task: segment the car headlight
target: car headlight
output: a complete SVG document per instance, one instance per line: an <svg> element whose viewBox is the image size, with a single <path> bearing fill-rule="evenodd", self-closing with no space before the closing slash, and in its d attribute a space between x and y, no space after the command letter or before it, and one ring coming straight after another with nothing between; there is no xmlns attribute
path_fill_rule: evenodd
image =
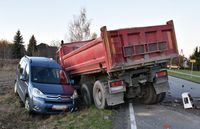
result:
<svg viewBox="0 0 200 129"><path fill-rule="evenodd" d="M45 96L41 91L36 88L33 88L32 90L32 94L34 97L45 98Z"/></svg>
<svg viewBox="0 0 200 129"><path fill-rule="evenodd" d="M71 98L74 99L78 98L78 94L76 90L74 90L73 95L72 94Z"/></svg>

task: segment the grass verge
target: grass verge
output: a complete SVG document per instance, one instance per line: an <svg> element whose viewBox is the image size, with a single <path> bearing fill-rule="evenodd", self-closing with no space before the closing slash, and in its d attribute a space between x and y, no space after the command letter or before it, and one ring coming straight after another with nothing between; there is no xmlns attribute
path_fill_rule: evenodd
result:
<svg viewBox="0 0 200 129"><path fill-rule="evenodd" d="M172 76L183 79L194 82L199 83L200 83L200 77L196 77L188 75L186 75L191 73L190 72L189 70L168 70L168 74L171 76ZM195 75L199 76L200 74L200 72L196 71L193 71L193 75ZM176 72L180 72L181 73L176 73ZM183 74L181 74L182 72ZM184 74L185 72L186 74Z"/></svg>
<svg viewBox="0 0 200 129"><path fill-rule="evenodd" d="M47 123L52 122L51 127L57 128L60 129L108 129L112 128L112 122L110 118L111 118L112 111L110 110L100 110L93 106L91 106L91 107L83 109L80 111L72 113L68 113L56 116L52 116L46 121Z"/></svg>
<svg viewBox="0 0 200 129"><path fill-rule="evenodd" d="M180 72L188 74L191 74L191 70L185 70L179 69L181 70L175 69L171 70L170 71ZM192 75L200 76L200 71L192 71Z"/></svg>
<svg viewBox="0 0 200 129"><path fill-rule="evenodd" d="M112 127L112 119L111 121L112 110L101 110L97 109L94 105L88 108L84 107L76 112L70 113L72 112L67 112L62 114L56 115L45 115L37 114L29 115L25 108L21 106L19 99L19 97L12 94L13 95L5 95L5 97L1 97L0 102L1 106L2 104L4 106L0 108L0 113L3 113L1 110L4 108L4 113L6 113L7 114L1 115L0 116L0 129L1 127L1 122L5 128L28 129L26 128L32 129L36 129L34 128L41 129L92 129L111 129Z"/></svg>

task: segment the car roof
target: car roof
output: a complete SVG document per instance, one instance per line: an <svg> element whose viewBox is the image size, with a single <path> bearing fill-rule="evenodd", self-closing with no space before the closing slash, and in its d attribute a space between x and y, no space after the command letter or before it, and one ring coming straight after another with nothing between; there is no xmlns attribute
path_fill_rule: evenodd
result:
<svg viewBox="0 0 200 129"><path fill-rule="evenodd" d="M30 57L26 56L24 57L29 58L27 59L31 61L30 62L31 66L35 66L48 67L58 68L61 69L60 65L57 63L56 62L56 61L51 58L41 57Z"/></svg>

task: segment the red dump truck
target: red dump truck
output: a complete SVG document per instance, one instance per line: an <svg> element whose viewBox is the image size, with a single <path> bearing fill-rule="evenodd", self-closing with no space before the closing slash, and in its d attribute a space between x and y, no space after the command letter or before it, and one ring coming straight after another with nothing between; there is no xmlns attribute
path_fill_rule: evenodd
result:
<svg viewBox="0 0 200 129"><path fill-rule="evenodd" d="M178 55L178 52L176 38L173 21L169 21L164 25L160 25L144 27L127 28L123 29L111 30L109 32L105 26L101 28L101 35L99 38L87 41L83 41L67 43L61 43L61 46L59 50L59 60L61 65L69 75L74 84L79 87L85 103L89 105L94 102L97 108L102 109L107 106L111 106L121 104L128 98L138 98L143 103L148 104L152 104L160 102L163 100L169 88L167 72L165 69L170 60Z"/></svg>

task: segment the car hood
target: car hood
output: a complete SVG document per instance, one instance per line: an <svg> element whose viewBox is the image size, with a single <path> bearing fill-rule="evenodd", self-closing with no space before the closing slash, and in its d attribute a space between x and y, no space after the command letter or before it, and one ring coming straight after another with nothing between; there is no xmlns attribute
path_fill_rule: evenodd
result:
<svg viewBox="0 0 200 129"><path fill-rule="evenodd" d="M69 95L71 96L73 94L74 90L74 88L70 85L52 84L45 84L37 83L33 83L33 87L34 87L40 90L42 93L47 94L54 94L65 95Z"/></svg>

